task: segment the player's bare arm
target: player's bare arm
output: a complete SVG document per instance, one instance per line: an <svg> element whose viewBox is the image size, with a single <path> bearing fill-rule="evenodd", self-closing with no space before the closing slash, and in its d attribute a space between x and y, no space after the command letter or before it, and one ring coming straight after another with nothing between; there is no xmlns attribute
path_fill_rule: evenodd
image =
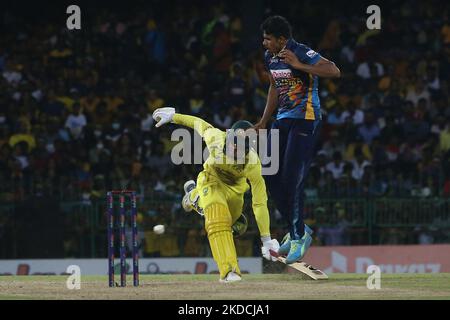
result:
<svg viewBox="0 0 450 320"><path fill-rule="evenodd" d="M269 72L270 83L267 100L265 108L263 115L261 119L254 127L255 130L263 129L266 128L267 123L271 118L275 110L277 109L278 105L278 94L276 90L275 82L271 74Z"/></svg>
<svg viewBox="0 0 450 320"><path fill-rule="evenodd" d="M311 65L300 62L296 55L291 51L287 49L282 49L278 56L283 59L284 62L288 64L295 69L311 74L316 75L320 77L331 78L336 78L340 77L340 72L339 68L335 64L335 63L325 58L321 57L319 61L315 64Z"/></svg>

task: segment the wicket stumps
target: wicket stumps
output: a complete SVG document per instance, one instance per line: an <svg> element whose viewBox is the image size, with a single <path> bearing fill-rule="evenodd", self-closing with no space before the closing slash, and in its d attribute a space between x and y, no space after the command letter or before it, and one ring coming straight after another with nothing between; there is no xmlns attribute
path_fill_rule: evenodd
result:
<svg viewBox="0 0 450 320"><path fill-rule="evenodd" d="M115 270L114 262L115 252L115 234L114 195L119 195L119 245L120 267L120 287L126 287L126 281L127 267L126 262L126 236L125 232L126 224L126 211L125 204L126 196L129 196L131 205L130 207L132 238L133 279L133 286L139 286L139 281L138 258L139 253L137 235L137 215L136 192L129 190L115 190L107 192L107 226L108 248L108 281L110 288L115 286L114 276Z"/></svg>

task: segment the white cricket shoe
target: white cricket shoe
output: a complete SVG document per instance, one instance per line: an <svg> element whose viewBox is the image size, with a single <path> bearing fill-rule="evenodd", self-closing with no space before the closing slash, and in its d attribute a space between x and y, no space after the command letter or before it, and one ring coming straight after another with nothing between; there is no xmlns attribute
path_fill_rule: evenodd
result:
<svg viewBox="0 0 450 320"><path fill-rule="evenodd" d="M223 283L227 283L241 281L242 279L240 275L232 271L227 274L227 276L223 279L219 279L219 282Z"/></svg>

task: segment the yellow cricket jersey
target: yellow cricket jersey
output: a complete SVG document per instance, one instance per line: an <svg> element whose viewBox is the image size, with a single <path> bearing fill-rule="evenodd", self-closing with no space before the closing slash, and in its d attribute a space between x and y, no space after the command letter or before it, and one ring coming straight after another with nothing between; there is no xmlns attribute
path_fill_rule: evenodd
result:
<svg viewBox="0 0 450 320"><path fill-rule="evenodd" d="M208 148L210 154L203 166L206 172L218 178L224 184L238 194L244 194L249 188L247 178L250 183L252 190L252 206L255 217L261 236L270 236L270 220L267 205L267 196L265 183L262 174L262 168L260 160L257 153L252 148L248 155L247 164L239 164L227 163L227 159L224 150L226 139L226 132L219 130L200 118L192 116L180 114L175 114L173 118L174 123L186 126L195 129L204 140Z"/></svg>

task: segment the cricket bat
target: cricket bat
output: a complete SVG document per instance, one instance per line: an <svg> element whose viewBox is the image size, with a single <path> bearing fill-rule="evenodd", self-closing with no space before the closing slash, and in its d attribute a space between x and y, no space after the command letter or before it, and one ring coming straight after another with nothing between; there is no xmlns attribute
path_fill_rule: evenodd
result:
<svg viewBox="0 0 450 320"><path fill-rule="evenodd" d="M270 254L274 257L276 257L278 261L283 263L287 265L289 267L293 268L302 273L306 275L310 278L314 280L321 280L328 279L328 276L322 271L302 261L295 262L290 264L286 264L286 258L278 254L276 251L270 250Z"/></svg>

